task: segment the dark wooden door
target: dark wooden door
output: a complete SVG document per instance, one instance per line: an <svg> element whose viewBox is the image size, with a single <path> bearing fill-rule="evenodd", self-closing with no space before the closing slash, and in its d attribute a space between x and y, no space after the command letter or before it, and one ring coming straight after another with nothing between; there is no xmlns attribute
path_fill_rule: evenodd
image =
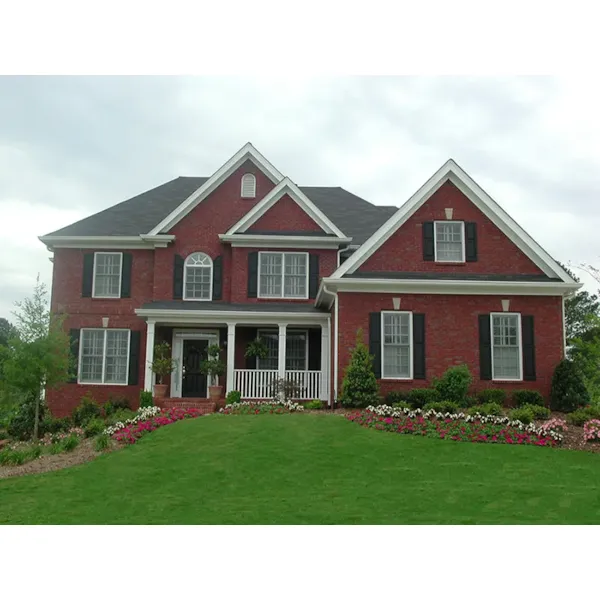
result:
<svg viewBox="0 0 600 600"><path fill-rule="evenodd" d="M200 372L200 368L201 362L207 358L206 354L206 350L208 346L208 340L183 340L183 362L182 393L182 397L207 398L207 377Z"/></svg>

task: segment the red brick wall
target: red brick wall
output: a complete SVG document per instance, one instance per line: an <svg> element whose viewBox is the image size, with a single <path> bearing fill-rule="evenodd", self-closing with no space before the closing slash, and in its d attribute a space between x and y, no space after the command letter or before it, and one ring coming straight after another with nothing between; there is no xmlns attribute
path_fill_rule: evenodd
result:
<svg viewBox="0 0 600 600"><path fill-rule="evenodd" d="M274 204L248 231L249 234L255 231L322 231L321 227L289 196L285 195Z"/></svg>
<svg viewBox="0 0 600 600"><path fill-rule="evenodd" d="M425 204L364 263L359 267L359 271L367 272L372 271L441 272L503 274L511 273L526 274L542 274L541 270L527 257L463 194L451 182L446 182ZM453 219L477 222L478 261L460 264L441 264L423 260L422 223L426 221L445 220L444 208L454 208Z"/></svg>
<svg viewBox="0 0 600 600"><path fill-rule="evenodd" d="M340 329L339 354L338 392L341 392L343 375L349 361L351 350L355 343L357 329L362 328L364 340L368 345L369 313L384 310L393 310L392 297L401 297L401 309L425 314L426 380L402 381L392 381L380 380L381 391L384 395L392 390L409 390L415 387L431 386L433 376L441 376L448 367L464 363L468 365L474 379L474 389L501 387L508 390L521 389L537 389L547 398L553 371L563 355L562 302L560 297L487 296L411 295L360 293L339 293L339 323ZM503 298L511 298L510 311L534 316L537 380L514 383L479 380L479 346L478 315L493 312L502 312L501 302Z"/></svg>

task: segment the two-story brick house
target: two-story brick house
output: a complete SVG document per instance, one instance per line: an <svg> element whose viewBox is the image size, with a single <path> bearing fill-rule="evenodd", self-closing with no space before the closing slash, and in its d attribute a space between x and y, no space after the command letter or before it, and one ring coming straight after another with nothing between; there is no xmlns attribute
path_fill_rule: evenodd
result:
<svg viewBox="0 0 600 600"><path fill-rule="evenodd" d="M68 414L88 390L101 403L111 395L128 396L135 404L141 389L152 389L154 378L149 367L157 341L167 340L178 364L169 381L170 398L207 398L207 380L199 371L199 362L209 343L220 343L227 366L224 391L239 390L244 399L266 399L276 378L291 378L299 385L299 400L321 398L331 404L338 396L351 349L360 328L375 358L374 365L383 392L428 385L450 365L468 363L477 387L536 388L547 396L553 369L564 354L564 298L580 286L451 159L400 208L376 206L338 187L299 187L248 143L210 177L180 177L39 239L53 252L52 310L66 314L79 369L72 382L47 393L50 408L57 415ZM270 349L267 358L245 358L246 346L259 335Z"/></svg>

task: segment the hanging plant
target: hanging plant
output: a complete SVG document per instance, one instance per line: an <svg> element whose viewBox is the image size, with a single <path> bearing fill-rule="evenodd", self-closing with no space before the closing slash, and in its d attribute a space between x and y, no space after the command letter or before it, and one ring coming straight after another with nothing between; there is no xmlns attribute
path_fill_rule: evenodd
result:
<svg viewBox="0 0 600 600"><path fill-rule="evenodd" d="M256 357L262 359L266 359L269 353L269 349L263 339L259 337L257 337L246 346L245 357L247 358L252 357Z"/></svg>

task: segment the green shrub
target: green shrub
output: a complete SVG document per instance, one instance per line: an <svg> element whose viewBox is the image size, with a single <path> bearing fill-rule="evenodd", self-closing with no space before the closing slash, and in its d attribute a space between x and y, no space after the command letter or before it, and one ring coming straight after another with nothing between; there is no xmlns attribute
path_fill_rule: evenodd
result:
<svg viewBox="0 0 600 600"><path fill-rule="evenodd" d="M584 379L578 367L571 361L567 359L563 359L557 366L552 377L550 397L550 403L552 410L564 412L571 412L577 409L588 405L590 401L589 393L586 387Z"/></svg>
<svg viewBox="0 0 600 600"><path fill-rule="evenodd" d="M472 377L466 364L448 368L440 378L434 378L432 385L433 389L437 390L440 396L441 400L455 403L459 406L465 405L465 400L467 396L469 388L472 382Z"/></svg>
<svg viewBox="0 0 600 600"><path fill-rule="evenodd" d="M509 419L521 421L524 424L528 424L534 421L534 414L530 409L525 407L516 408L508 412Z"/></svg>
<svg viewBox="0 0 600 600"><path fill-rule="evenodd" d="M48 415L44 420L41 425L41 431L42 435L47 433L54 434L68 431L72 426L72 422L69 417L59 418L54 418Z"/></svg>
<svg viewBox="0 0 600 600"><path fill-rule="evenodd" d="M430 388L415 388L408 393L408 402L414 409L423 408L427 404L441 401L441 398L437 390Z"/></svg>
<svg viewBox="0 0 600 600"><path fill-rule="evenodd" d="M140 405L139 403L140 408L150 407L154 406L153 392L149 391L142 390L139 397L140 399ZM130 408L128 406L124 408Z"/></svg>
<svg viewBox="0 0 600 600"><path fill-rule="evenodd" d="M48 452L52 455L60 454L60 453L64 452L64 447L62 441L60 442L53 443L48 447Z"/></svg>
<svg viewBox="0 0 600 600"><path fill-rule="evenodd" d="M226 404L230 404L237 403L241 402L241 392L235 390L231 390L226 396Z"/></svg>
<svg viewBox="0 0 600 600"><path fill-rule="evenodd" d="M105 420L106 425L113 425L118 422L124 422L128 420L133 418L136 414L134 411L126 409L120 409L116 411Z"/></svg>
<svg viewBox="0 0 600 600"><path fill-rule="evenodd" d="M6 429L10 437L21 440L26 440L31 438L33 434L35 417L35 400L31 399L26 399L20 404L10 420ZM39 413L40 425L46 416L46 405L42 401L40 404ZM40 434L44 434L40 430Z"/></svg>
<svg viewBox="0 0 600 600"><path fill-rule="evenodd" d="M478 404L478 399L476 396L468 395L463 398L463 401L458 405L462 408L469 408L474 406Z"/></svg>
<svg viewBox="0 0 600 600"><path fill-rule="evenodd" d="M407 409L412 410L412 407L409 403L405 401L398 401L400 402L396 402L391 405L393 408L402 409Z"/></svg>
<svg viewBox="0 0 600 600"><path fill-rule="evenodd" d="M322 409L323 405L322 401L320 400L315 399L305 403L305 408L311 410L318 410Z"/></svg>
<svg viewBox="0 0 600 600"><path fill-rule="evenodd" d="M102 411L105 418L109 417L113 414L115 409L110 401L107 401L102 407Z"/></svg>
<svg viewBox="0 0 600 600"><path fill-rule="evenodd" d="M13 466L24 464L40 457L42 452L40 446L35 445L28 448L20 449L14 449L6 448L0 452L0 465Z"/></svg>
<svg viewBox="0 0 600 600"><path fill-rule="evenodd" d="M385 398L385 404L392 406L397 403L405 402L409 402L409 393L404 391L399 391L395 390L388 393Z"/></svg>
<svg viewBox="0 0 600 600"><path fill-rule="evenodd" d="M533 415L535 420L545 420L549 419L551 413L550 409L544 406L533 404L526 404L521 407L527 409L531 411Z"/></svg>
<svg viewBox="0 0 600 600"><path fill-rule="evenodd" d="M378 403L379 389L376 377L373 368L373 357L371 356L367 347L362 340L363 333L360 328L357 332L355 347L352 350L350 360L345 372L342 387L341 402L344 406L351 407L363 407Z"/></svg>
<svg viewBox="0 0 600 600"><path fill-rule="evenodd" d="M104 434L100 434L97 438L96 436L95 445L95 449L97 452L101 452L107 449L109 446L110 439L108 435Z"/></svg>
<svg viewBox="0 0 600 600"><path fill-rule="evenodd" d="M596 419L600 419L600 408L593 405L591 405L584 408L578 409L568 414L566 418L567 422L575 426L582 426L588 421Z"/></svg>
<svg viewBox="0 0 600 600"><path fill-rule="evenodd" d="M94 437L98 435L104 431L105 427L105 423L100 419L96 418L89 421L86 425L84 429L84 433L86 438Z"/></svg>
<svg viewBox="0 0 600 600"><path fill-rule="evenodd" d="M507 392L503 389L499 389L491 388L482 390L478 394L478 399L481 404L495 403L501 406L505 405L507 398Z"/></svg>
<svg viewBox="0 0 600 600"><path fill-rule="evenodd" d="M64 451L69 452L75 449L79 444L79 439L76 435L72 434L63 440L62 445Z"/></svg>
<svg viewBox="0 0 600 600"><path fill-rule="evenodd" d="M72 417L74 424L79 427L84 427L92 419L101 417L102 412L100 407L93 399L89 393L83 396L80 405L73 410Z"/></svg>
<svg viewBox="0 0 600 600"><path fill-rule="evenodd" d="M527 404L529 404L541 406L545 406L545 402L543 397L541 393L536 390L528 390L525 389L521 390L517 390L512 393L512 398L514 403L516 407L521 407Z"/></svg>
<svg viewBox="0 0 600 600"><path fill-rule="evenodd" d="M460 412L460 408L458 404L454 402L446 401L439 401L437 402L430 402L424 405L423 411L435 410L433 411L440 413L448 413L455 414Z"/></svg>
<svg viewBox="0 0 600 600"><path fill-rule="evenodd" d="M479 414L483 416L502 416L503 412L502 407L498 404L494 402L488 402L490 403L475 406L470 408L466 413L473 416Z"/></svg>

